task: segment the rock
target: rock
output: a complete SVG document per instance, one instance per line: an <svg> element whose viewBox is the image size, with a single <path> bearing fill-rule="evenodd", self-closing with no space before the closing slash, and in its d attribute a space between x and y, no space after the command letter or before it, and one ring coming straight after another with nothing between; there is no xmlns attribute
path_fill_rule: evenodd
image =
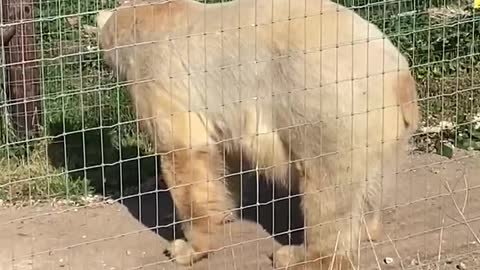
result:
<svg viewBox="0 0 480 270"><path fill-rule="evenodd" d="M466 270L467 268L466 264L462 262L460 262L457 266L456 268L460 270Z"/></svg>
<svg viewBox="0 0 480 270"><path fill-rule="evenodd" d="M393 263L394 259L393 261L393 258L389 257L385 257L387 258L383 258L385 259L383 260L385 264L388 264L386 265Z"/></svg>

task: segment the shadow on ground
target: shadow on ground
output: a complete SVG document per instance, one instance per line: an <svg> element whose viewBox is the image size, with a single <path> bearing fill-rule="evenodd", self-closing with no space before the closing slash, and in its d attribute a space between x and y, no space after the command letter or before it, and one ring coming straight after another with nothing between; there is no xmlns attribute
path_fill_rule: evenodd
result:
<svg viewBox="0 0 480 270"><path fill-rule="evenodd" d="M48 156L54 166L63 168L67 165L71 176L75 178L87 178L96 194L109 196L120 200L119 202L126 206L132 215L147 227L151 229L167 240L182 238L183 234L180 228L180 221L175 222L173 201L165 183L154 175L160 172L155 169L160 167L160 161L158 157L146 156L138 151L137 147L124 147L117 149L112 142L112 132L106 129L77 132L67 132L74 129L72 124L65 127L68 135L60 136L49 146ZM239 218L255 221L260 224L282 244L300 244L303 240L303 222L298 197L287 199L289 193L287 189L273 186L262 179L257 185L255 175L243 177L241 199L238 203L242 210L238 214ZM54 135L63 133L63 128L59 125L51 127L51 131ZM291 195L297 195L294 190Z"/></svg>

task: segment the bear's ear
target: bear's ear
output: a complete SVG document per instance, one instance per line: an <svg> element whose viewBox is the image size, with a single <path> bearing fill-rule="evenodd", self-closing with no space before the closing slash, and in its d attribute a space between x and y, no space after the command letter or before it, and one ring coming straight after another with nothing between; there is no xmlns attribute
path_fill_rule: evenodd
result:
<svg viewBox="0 0 480 270"><path fill-rule="evenodd" d="M96 23L99 30L101 30L104 26L110 17L112 16L113 12L114 11L108 10L100 10L96 17Z"/></svg>

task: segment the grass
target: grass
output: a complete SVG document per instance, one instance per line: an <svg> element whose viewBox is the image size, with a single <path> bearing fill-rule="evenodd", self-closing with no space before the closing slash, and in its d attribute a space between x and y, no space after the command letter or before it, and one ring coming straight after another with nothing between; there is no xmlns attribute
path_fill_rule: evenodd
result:
<svg viewBox="0 0 480 270"><path fill-rule="evenodd" d="M41 65L43 95L42 134L38 142L26 141L15 137L12 133L8 121L1 121L0 134L0 200L12 202L23 202L61 198L75 200L93 194L116 197L122 197L140 192L142 184L157 173L158 162L149 143L137 129L127 94L103 64L97 46L96 36L87 29L94 24L95 13L98 9L115 7L115 0L81 0L45 0L36 4L34 12L36 18L35 27ZM403 0L396 1L374 0L339 0L341 4L351 7L361 15L381 28L410 60L417 82L424 122L422 126L425 132L416 138L417 146L426 151L443 150L447 144L467 149L480 150L480 126L477 122L480 105L480 78L473 75L480 71L480 16L470 6L472 1L462 0L435 0L425 1ZM451 124L449 128L431 129L446 122Z"/></svg>
<svg viewBox="0 0 480 270"><path fill-rule="evenodd" d="M82 182L80 178L68 177L59 169L50 164L47 154L47 144L41 143L29 152L28 158L18 157L11 155L10 158L4 158L0 159L0 167L2 168L1 177L2 183L16 183L10 185L6 188L0 190L0 198L8 202L24 198L39 200L47 200L55 198L65 198L68 200L77 200L82 195L88 196L92 190L89 181L85 178Z"/></svg>
<svg viewBox="0 0 480 270"><path fill-rule="evenodd" d="M0 199L8 201L32 201L55 198L66 198L76 200L95 193L105 196L122 197L139 192L141 181L155 175L155 169L158 162L152 154L152 148L142 134L138 134L134 118L125 89L118 85L115 80L102 64L95 34L87 32L85 26L94 26L95 11L114 6L114 1L105 1L101 7L95 0L66 1L44 1L35 6L35 16L40 19L35 24L38 47L40 51L42 79L42 88L44 95L42 116L43 128L40 143L29 142L12 135L8 123L4 121L3 128L8 136L3 136L0 157L0 163L9 164L12 169L0 171ZM81 184L83 189L75 188ZM27 162L30 166L22 166ZM52 190L52 184L56 189Z"/></svg>

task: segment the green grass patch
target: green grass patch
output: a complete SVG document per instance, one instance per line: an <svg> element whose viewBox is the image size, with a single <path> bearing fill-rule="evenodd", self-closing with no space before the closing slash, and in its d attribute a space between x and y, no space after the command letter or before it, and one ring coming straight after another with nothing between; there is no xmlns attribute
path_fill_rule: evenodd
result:
<svg viewBox="0 0 480 270"><path fill-rule="evenodd" d="M40 201L56 199L66 199L72 201L76 201L83 197L91 195L93 191L88 179L81 179L68 176L64 171L53 166L49 161L47 154L47 145L42 143L31 149L25 149L25 155L14 153L6 153L2 151L2 156L0 159L0 200L10 202L14 201L23 203L34 201Z"/></svg>

